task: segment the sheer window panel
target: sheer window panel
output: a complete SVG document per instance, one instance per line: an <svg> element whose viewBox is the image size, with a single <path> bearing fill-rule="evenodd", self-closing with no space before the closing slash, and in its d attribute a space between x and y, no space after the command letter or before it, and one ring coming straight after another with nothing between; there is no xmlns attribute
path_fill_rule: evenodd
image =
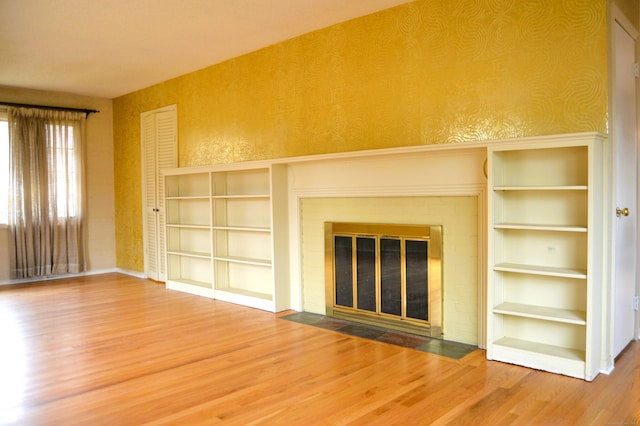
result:
<svg viewBox="0 0 640 426"><path fill-rule="evenodd" d="M0 226L6 226L8 222L8 191L9 169L9 155L8 132L8 124L6 120L6 114L5 117L0 117Z"/></svg>

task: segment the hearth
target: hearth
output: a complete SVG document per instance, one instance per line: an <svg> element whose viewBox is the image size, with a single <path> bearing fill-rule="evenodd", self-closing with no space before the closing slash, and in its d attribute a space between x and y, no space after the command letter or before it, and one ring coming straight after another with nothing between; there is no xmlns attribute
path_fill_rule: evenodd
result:
<svg viewBox="0 0 640 426"><path fill-rule="evenodd" d="M433 337L442 337L442 226L329 222L325 224L326 315Z"/></svg>

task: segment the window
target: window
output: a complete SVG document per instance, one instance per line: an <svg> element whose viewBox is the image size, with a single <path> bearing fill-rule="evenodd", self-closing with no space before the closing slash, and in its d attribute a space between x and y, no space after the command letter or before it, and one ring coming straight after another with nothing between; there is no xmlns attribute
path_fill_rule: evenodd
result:
<svg viewBox="0 0 640 426"><path fill-rule="evenodd" d="M60 136L54 139L58 142L55 147L51 152L52 158L50 159L51 163L55 164L56 176L55 188L53 192L56 196L55 203L58 216L73 217L77 215L77 204L76 202L78 195L76 165L74 158L74 148L73 127L69 126L52 126L48 127L49 132L59 132Z"/></svg>
<svg viewBox="0 0 640 426"><path fill-rule="evenodd" d="M9 155L8 132L8 122L4 119L0 118L0 224L8 224L8 194L9 172Z"/></svg>
<svg viewBox="0 0 640 426"><path fill-rule="evenodd" d="M85 112L43 108L23 108L8 109L10 169L8 186L9 250L16 255L11 257L12 263L10 267L11 279L19 279L82 272L86 270L83 211L84 198L82 176L82 162L83 130L86 117Z"/></svg>
<svg viewBox="0 0 640 426"><path fill-rule="evenodd" d="M68 176L70 182L76 182L76 169L75 162L67 160L73 157L72 152L74 148L73 133L73 128L65 126L50 126L49 131L59 131L68 134L62 139L67 141L66 145L57 145L55 150L52 151L53 158L50 160L56 164L57 175L56 187L53 193L57 194L56 205L59 215L64 216L72 217L77 215L75 200L77 196L77 189L75 185L68 185L66 180ZM6 225L8 222L8 198L9 176L9 138L8 123L5 117L0 117L0 225Z"/></svg>

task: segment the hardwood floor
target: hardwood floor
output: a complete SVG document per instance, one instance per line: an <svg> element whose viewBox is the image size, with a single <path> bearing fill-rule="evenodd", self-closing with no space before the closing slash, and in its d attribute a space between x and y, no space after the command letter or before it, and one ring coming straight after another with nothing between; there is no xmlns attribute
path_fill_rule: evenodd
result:
<svg viewBox="0 0 640 426"><path fill-rule="evenodd" d="M459 360L353 337L281 319L274 314L171 291L160 284L119 274L110 274L0 288L0 423L25 425L118 424L305 424L466 424L640 424L640 342L632 343L621 356L612 375L599 375L592 383L487 360L481 349Z"/></svg>

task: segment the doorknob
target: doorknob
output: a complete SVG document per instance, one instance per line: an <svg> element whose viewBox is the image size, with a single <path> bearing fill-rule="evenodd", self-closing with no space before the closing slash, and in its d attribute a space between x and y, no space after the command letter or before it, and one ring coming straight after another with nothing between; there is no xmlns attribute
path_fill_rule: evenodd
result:
<svg viewBox="0 0 640 426"><path fill-rule="evenodd" d="M616 210L616 215L617 217L624 216L629 216L629 209L625 207L626 208L621 208L617 207Z"/></svg>

